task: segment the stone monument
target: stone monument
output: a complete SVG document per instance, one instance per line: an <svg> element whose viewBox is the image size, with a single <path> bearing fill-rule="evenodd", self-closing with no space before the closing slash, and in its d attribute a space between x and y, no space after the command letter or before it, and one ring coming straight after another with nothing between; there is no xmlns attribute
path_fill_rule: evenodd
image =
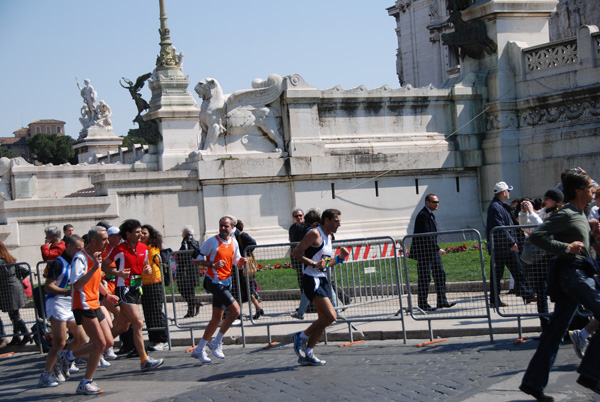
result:
<svg viewBox="0 0 600 402"><path fill-rule="evenodd" d="M279 98L283 91L283 78L276 74L271 74L267 80L256 79L252 83L252 89L237 91L230 95L224 95L218 81L210 77L202 80L196 85L195 90L202 100L199 118L202 132L202 144L199 153L203 159L230 157L278 157L285 156L283 136L281 130L281 116Z"/></svg>
<svg viewBox="0 0 600 402"><path fill-rule="evenodd" d="M158 144L159 162L159 169L163 171L173 169L183 161L193 151L198 149L200 132L198 117L199 110L197 104L192 95L188 90L189 76L184 76L181 66L183 61L183 52L177 53L170 39L170 31L167 25L167 21L164 0L159 0L160 12L160 27L159 31L161 40L160 45L161 49L156 61L156 66L149 81L149 87L152 92L148 113L142 116L145 121L156 120L160 134L164 140Z"/></svg>
<svg viewBox="0 0 600 402"><path fill-rule="evenodd" d="M82 126L78 139L73 146L78 154L78 159L79 163L90 162L94 162L98 155L117 148L123 140L115 134L110 118L112 114L111 108L104 100L100 100L96 106L98 95L91 83L89 79L85 79L83 88L77 80L77 85L83 100L83 105L81 108L81 116L79 120Z"/></svg>

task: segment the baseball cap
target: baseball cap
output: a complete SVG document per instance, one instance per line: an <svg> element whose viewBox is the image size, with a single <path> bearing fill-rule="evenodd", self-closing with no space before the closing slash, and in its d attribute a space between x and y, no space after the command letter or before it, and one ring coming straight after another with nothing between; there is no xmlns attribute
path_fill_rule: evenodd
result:
<svg viewBox="0 0 600 402"><path fill-rule="evenodd" d="M513 187L508 185L506 182L502 181L497 183L496 182L494 189L494 194L501 192L506 190L511 191L513 190Z"/></svg>
<svg viewBox="0 0 600 402"><path fill-rule="evenodd" d="M114 226L112 226L107 229L107 234L110 235L119 234L120 232L119 228Z"/></svg>

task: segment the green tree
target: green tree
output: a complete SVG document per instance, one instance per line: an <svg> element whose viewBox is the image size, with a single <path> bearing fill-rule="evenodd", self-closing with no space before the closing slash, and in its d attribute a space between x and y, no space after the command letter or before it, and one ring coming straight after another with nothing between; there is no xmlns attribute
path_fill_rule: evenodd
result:
<svg viewBox="0 0 600 402"><path fill-rule="evenodd" d="M53 134L36 134L36 135L28 139L28 146L33 156L33 158L43 164L53 163L54 165L58 165L69 162L73 164L77 163L75 152L73 145L74 139L69 136Z"/></svg>
<svg viewBox="0 0 600 402"><path fill-rule="evenodd" d="M144 145L148 143L147 142L145 138L138 136L134 135L139 131L136 129L132 129L128 132L127 136L123 137L123 141L122 142L121 147L125 147L129 149L129 150L133 149L133 144L140 144Z"/></svg>
<svg viewBox="0 0 600 402"><path fill-rule="evenodd" d="M14 153L6 147L4 146L0 146L0 157L14 158L20 156Z"/></svg>

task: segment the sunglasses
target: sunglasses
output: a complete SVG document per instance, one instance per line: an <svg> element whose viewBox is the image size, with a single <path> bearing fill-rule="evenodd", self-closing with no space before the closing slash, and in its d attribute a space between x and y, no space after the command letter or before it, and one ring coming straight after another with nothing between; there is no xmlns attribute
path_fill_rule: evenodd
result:
<svg viewBox="0 0 600 402"><path fill-rule="evenodd" d="M303 215L299 214L298 215L294 215L294 219L295 218L303 217Z"/></svg>
<svg viewBox="0 0 600 402"><path fill-rule="evenodd" d="M429 201L430 203L439 204L439 201Z"/></svg>

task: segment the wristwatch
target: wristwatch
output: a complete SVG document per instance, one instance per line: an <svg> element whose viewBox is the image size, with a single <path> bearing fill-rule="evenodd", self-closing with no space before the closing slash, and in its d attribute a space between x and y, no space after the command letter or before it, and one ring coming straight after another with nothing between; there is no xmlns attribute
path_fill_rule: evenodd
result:
<svg viewBox="0 0 600 402"><path fill-rule="evenodd" d="M314 261L310 264L312 268L316 268L316 264Z"/></svg>

